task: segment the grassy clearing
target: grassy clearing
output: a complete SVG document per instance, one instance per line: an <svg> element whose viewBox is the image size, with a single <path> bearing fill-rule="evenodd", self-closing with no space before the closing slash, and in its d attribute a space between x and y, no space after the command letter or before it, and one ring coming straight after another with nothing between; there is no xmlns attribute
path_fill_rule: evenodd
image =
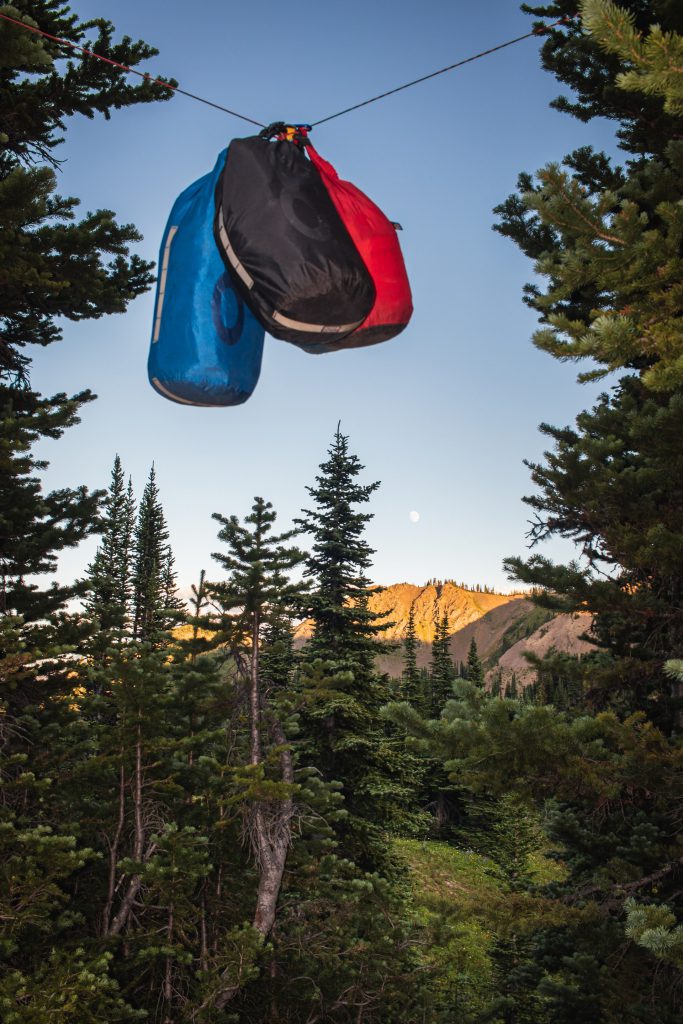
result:
<svg viewBox="0 0 683 1024"><path fill-rule="evenodd" d="M414 920L422 934L422 955L426 968L432 970L437 995L464 1021L484 1009L494 994L491 952L496 936L491 924L491 909L504 898L504 885L498 868L490 859L472 852L462 851L436 841L399 840L396 845L399 853L408 866L412 883ZM482 914L483 906L490 909Z"/></svg>
<svg viewBox="0 0 683 1024"><path fill-rule="evenodd" d="M490 858L472 851L457 849L439 841L396 840L396 850L408 867L412 891L413 916L421 941L421 954L425 968L433 973L435 992L454 1019L465 1023L475 1019L490 1006L496 995L494 952L497 943L543 926L562 923L569 912L555 901L529 892L513 891L499 866ZM563 878L563 865L536 850L529 856L529 869L534 883L540 885Z"/></svg>

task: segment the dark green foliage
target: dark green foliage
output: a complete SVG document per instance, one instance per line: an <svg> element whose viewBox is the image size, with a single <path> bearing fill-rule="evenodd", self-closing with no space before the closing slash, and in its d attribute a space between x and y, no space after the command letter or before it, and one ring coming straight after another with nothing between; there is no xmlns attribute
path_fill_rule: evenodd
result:
<svg viewBox="0 0 683 1024"><path fill-rule="evenodd" d="M541 51L543 66L572 91L572 95L559 97L551 105L585 122L597 117L608 118L617 122L617 134L624 149L635 154L658 152L676 132L676 121L664 112L664 101L659 97L626 91L618 86L617 75L623 70L624 62L617 54L604 52L584 30L579 17L581 4L576 0L556 0L546 5L521 4L523 10L545 21L566 18L566 24L549 32ZM683 33L683 16L675 0L621 0L619 6L633 14L637 28L646 32L656 23L671 31Z"/></svg>
<svg viewBox="0 0 683 1024"><path fill-rule="evenodd" d="M535 535L541 540L552 533L575 539L597 571L575 565L557 566L538 554L526 561L508 559L509 570L527 582L548 586L548 594L539 600L560 610L592 610L595 615L592 634L612 656L620 659L620 672L596 677L592 688L597 702L609 699L604 690L620 690L627 706L642 707L670 720L676 709L670 706L671 686L661 670L665 656L679 656L683 642L683 619L679 610L683 573L681 499L681 444L683 397L678 393L666 396L649 393L637 379L625 378L612 396L604 396L593 410L577 417L577 429L542 428L556 440L555 451L547 453L545 464L531 466L533 477L541 492L526 500L536 514Z"/></svg>
<svg viewBox="0 0 683 1024"><path fill-rule="evenodd" d="M403 641L404 659L404 668L402 678L402 698L407 700L418 707L423 697L420 674L417 665L417 651L419 642L417 638L415 627L414 607L411 603L406 631Z"/></svg>
<svg viewBox="0 0 683 1024"><path fill-rule="evenodd" d="M535 959L524 979L516 976L525 998L540 999L545 1011L530 1019L542 1021L610 1020L618 1007L627 1020L673 1021L679 1008L674 966L656 969L647 949L625 944L623 907L628 896L656 897L671 910L681 902L676 880L681 856L672 820L680 811L682 752L677 738L669 739L638 714L622 722L612 712L593 717L570 718L550 707L489 699L468 682L457 682L458 700L449 703L440 722L424 722L406 705L393 705L388 714L412 734L418 747L440 757L453 778L489 799L522 801L516 812L521 824L525 806L542 808L546 833L566 867L566 879L554 882L539 896ZM521 877L515 863L519 856L520 828L514 829L514 804L510 804L510 828L499 804L490 836L498 835L496 859ZM542 900L547 897L577 911L576 923L559 931L546 927ZM622 992L629 992L628 1007L621 1007ZM583 999L589 985L593 1002Z"/></svg>
<svg viewBox="0 0 683 1024"><path fill-rule="evenodd" d="M560 359L592 359L586 380L613 370L621 376L610 393L601 396L593 409L579 414L574 427L541 426L554 445L541 463L529 464L538 491L526 500L533 510L532 542L556 535L575 540L584 558L582 564L555 565L540 554L506 561L509 574L546 592L539 598L546 606L569 611L582 609L594 613L593 635L616 662L612 673L603 665L588 692L598 708L616 700L621 708L642 708L671 726L678 712L677 697L661 668L666 657L679 657L683 648L683 621L680 612L683 589L681 467L683 357L680 328L683 263L680 256L681 174L680 111L664 110L665 97L654 88L646 94L624 89L620 73L631 68L620 53L629 29L618 10L599 0L591 0L584 7L593 35L580 32L579 26L554 31L544 47L545 60L560 78L578 89L579 101L567 109L584 119L601 114L620 119L622 147L634 156L625 168L612 168L607 156L583 149L538 173L537 180L522 176L519 193L497 208L502 220L497 228L536 261L536 270L548 287L528 286L527 299L544 325L534 338L537 345ZM680 31L682 18L676 5L657 1L624 5L644 32L658 21L664 31ZM560 3L549 8L534 8L534 13L576 13L574 3Z"/></svg>
<svg viewBox="0 0 683 1024"><path fill-rule="evenodd" d="M296 521L299 528L313 539L305 573L315 583L308 610L314 624L314 634L308 646L310 658L322 656L345 668L366 673L373 672L374 657L382 648L378 636L390 624L379 621L383 618L369 611L369 597L374 588L367 574L373 552L363 538L364 528L373 515L360 510L379 486L379 482L363 485L356 480L364 468L357 457L349 452L348 439L338 427L328 453L328 459L321 464L315 487L307 488L316 508L302 510L302 518Z"/></svg>
<svg viewBox="0 0 683 1024"><path fill-rule="evenodd" d="M489 700L467 684L456 683L460 700L448 703L441 721L424 722L405 704L391 710L392 721L413 733L419 748L442 758L453 780L495 802L512 790L531 808L542 810L545 832L567 872L537 896L539 916L525 931L498 942L498 994L488 1019L540 1024L602 1021L673 1022L680 1013L680 974L676 951L680 913L680 849L671 820L681 802L681 744L668 734L678 714L679 683L664 667L681 656L681 425L678 421L682 385L679 110L660 70L666 47L633 37L624 60L631 24L610 4L594 0L583 4L592 37L576 21L552 32L544 47L545 64L579 92L576 101L557 104L583 119L603 115L619 120L621 145L635 157L625 168L613 168L607 157L583 148L533 177L521 175L518 192L499 208L500 229L536 262L535 271L547 288L527 286L526 299L542 320L534 343L559 359L592 359L586 380L614 370L621 376L611 393L577 418L576 428L542 427L555 446L531 471L538 492L527 501L534 511L533 543L558 535L577 541L584 561L561 567L538 555L506 562L511 575L542 590L535 598L549 610L593 612L592 634L604 651L580 662L553 654L535 662L539 680L518 700ZM680 4L627 3L645 33L658 21L664 30L681 30ZM498 862L505 861L509 830L500 804L488 824L488 836L498 836ZM546 898L576 914L559 927L548 924L542 904ZM563 2L532 10L541 16L576 15L577 4ZM635 92L637 75L629 74L635 62L648 92ZM611 706L609 714L581 715L583 699L591 710ZM518 686L513 675L507 696L515 698ZM633 709L645 709L657 725Z"/></svg>
<svg viewBox="0 0 683 1024"><path fill-rule="evenodd" d="M304 561L305 554L293 546L285 547L296 533L293 529L280 535L270 535L276 516L271 503L257 496L250 514L245 517L243 526L235 516L226 517L218 513L212 517L222 525L217 537L228 546L228 553L218 552L212 556L229 575L227 582L211 584L211 594L220 601L225 614L235 611L235 628L238 633L250 628L252 616L257 613L260 623L275 612L293 615L304 606L306 587L289 579L290 572Z"/></svg>
<svg viewBox="0 0 683 1024"><path fill-rule="evenodd" d="M132 635L136 640L159 643L164 633L176 620L182 605L176 594L173 560L165 518L158 491L154 466L152 466L140 503L134 535L134 547L132 563Z"/></svg>
<svg viewBox="0 0 683 1024"><path fill-rule="evenodd" d="M478 650L475 638L472 638L468 652L466 678L475 685L483 687L484 681L484 671L482 662L478 654Z"/></svg>
<svg viewBox="0 0 683 1024"><path fill-rule="evenodd" d="M124 474L118 454L114 462L110 487L104 504L102 540L87 573L88 593L86 608L88 613L97 623L97 647L100 658L111 644L122 641L130 628L131 573L135 519L135 505L130 478L126 489Z"/></svg>
<svg viewBox="0 0 683 1024"><path fill-rule="evenodd" d="M66 586L54 584L46 590L29 579L54 573L60 551L74 546L99 528L98 508L101 492L89 493L85 487L63 489L44 495L38 474L46 467L46 463L35 459L31 449L41 437L59 438L67 428L79 422L78 409L91 396L81 395L69 400L64 394L46 400L30 391L6 387L0 383L0 560L0 611L15 611L28 622L40 620L62 608L69 599L80 591L77 585Z"/></svg>
<svg viewBox="0 0 683 1024"><path fill-rule="evenodd" d="M530 665L536 669L536 680L533 686L533 694L538 703L553 704L560 710L585 709L586 703L584 690L589 686L595 686L602 665L606 665L608 670L611 666L611 659L600 652L581 658L551 649L547 655L540 657L528 652L525 656Z"/></svg>
<svg viewBox="0 0 683 1024"><path fill-rule="evenodd" d="M45 345L61 339L60 317L75 320L97 318L109 312L124 311L129 301L151 285L150 265L129 254L129 245L140 237L131 225L118 226L111 211L99 211L78 222L73 219L77 200L57 196L54 169L54 150L61 142L67 118L75 113L92 116L97 110L107 116L110 109L161 98L169 91L147 82L132 87L119 69L98 61L73 60L60 46L3 22L0 26L0 298L0 401L1 443L0 567L3 578L2 608L13 608L31 622L58 610L77 588L53 586L48 592L26 582L28 576L53 572L58 552L77 543L98 527L97 507L100 494L90 495L84 487L43 494L37 473L46 467L31 456L32 445L42 437L58 438L66 428L78 422L78 410L93 397L87 391L71 398L62 393L45 399L30 389L27 344ZM85 28L67 6L54 0L19 0L7 11L20 20L25 17L43 29L75 41L85 38ZM134 64L156 52L145 44L128 39L113 47L111 23L99 20L88 27L97 29L97 45L103 55Z"/></svg>
<svg viewBox="0 0 683 1024"><path fill-rule="evenodd" d="M308 605L313 621L313 636L305 651L306 666L302 673L303 696L302 725L308 740L307 756L320 768L326 782L341 781L348 815L340 837L341 849L364 870L392 873L392 861L386 841L386 831L400 826L413 827L420 817L409 804L420 774L417 764L410 764L399 737L388 735L379 718L379 709L390 697L388 680L374 669L375 656L384 649L379 637L388 624L367 608L372 587L367 575L372 553L362 535L371 514L361 510L379 484L362 485L356 479L363 469L358 458L349 452L348 439L338 429L310 494L316 504L313 510L304 510L298 526L313 538L306 573L313 583Z"/></svg>
<svg viewBox="0 0 683 1024"><path fill-rule="evenodd" d="M435 622L430 673L430 694L429 711L432 717L438 717L445 703L451 695L452 682L455 678L455 672L450 652L450 628L447 612L441 619Z"/></svg>
<svg viewBox="0 0 683 1024"><path fill-rule="evenodd" d="M76 222L74 212L79 200L57 196L55 170L67 118L77 114L92 118L98 112L109 118L110 109L170 98L171 90L144 80L135 85L119 68L96 59L75 57L62 46L4 22L0 26L0 225L0 328L4 341L0 363L1 378L27 383L29 360L23 350L29 344L48 345L63 336L57 318L81 320L124 311L129 301L150 287L152 265L129 253L130 244L141 237L132 225L118 225L111 210L99 210ZM126 38L116 45L112 40L114 26L103 18L84 23L59 0L17 0L7 10L11 16L74 42L84 44L109 59L133 66L159 52L143 42Z"/></svg>

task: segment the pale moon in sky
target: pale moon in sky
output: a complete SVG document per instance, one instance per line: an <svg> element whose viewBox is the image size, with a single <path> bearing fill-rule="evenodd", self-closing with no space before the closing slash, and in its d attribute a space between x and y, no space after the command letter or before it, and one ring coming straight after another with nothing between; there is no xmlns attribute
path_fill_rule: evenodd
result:
<svg viewBox="0 0 683 1024"><path fill-rule="evenodd" d="M409 518L412 523L417 523L420 519L420 513L414 510L409 512Z"/></svg>

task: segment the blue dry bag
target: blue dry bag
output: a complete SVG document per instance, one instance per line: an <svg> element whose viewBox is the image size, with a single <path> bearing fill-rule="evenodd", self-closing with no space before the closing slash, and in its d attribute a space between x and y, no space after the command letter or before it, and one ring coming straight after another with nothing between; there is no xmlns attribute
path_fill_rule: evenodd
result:
<svg viewBox="0 0 683 1024"><path fill-rule="evenodd" d="M252 394L259 378L265 331L235 291L215 243L213 233L215 187L225 164L227 149L219 155L213 171L195 182L182 192L173 206L161 244L152 336L148 366L150 383L163 396L179 403L200 406L227 406L242 403Z"/></svg>

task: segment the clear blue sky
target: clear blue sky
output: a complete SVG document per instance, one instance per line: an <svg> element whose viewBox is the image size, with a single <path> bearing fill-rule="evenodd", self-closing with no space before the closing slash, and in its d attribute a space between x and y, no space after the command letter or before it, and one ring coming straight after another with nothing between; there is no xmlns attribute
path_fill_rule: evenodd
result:
<svg viewBox="0 0 683 1024"><path fill-rule="evenodd" d="M536 351L529 341L536 319L520 300L533 269L512 243L492 231L492 207L513 190L519 170L534 170L584 143L613 148L613 128L603 122L585 126L547 107L561 86L539 67L539 42L534 38L321 127L313 135L318 150L404 227L401 240L413 290L415 313L409 328L394 341L368 349L315 357L268 337L260 385L245 406L222 410L191 409L172 404L152 392L145 375L154 296L140 297L124 315L65 327L65 341L35 355L33 385L45 392L91 388L100 398L84 410L82 424L40 450L51 461L45 484L105 486L117 451L139 494L154 460L183 589L205 568L212 574L211 551L217 549L212 511L243 516L257 493L273 502L284 528L302 505L339 419L370 478L382 480L367 538L377 550L373 575L379 583L449 577L508 588L500 563L505 555L524 553L528 513L520 498L531 489L523 458L538 459L543 449L538 422L569 423L598 391L575 384L575 369ZM344 5L306 0L249 3L75 0L72 6L83 17L110 16L120 34L143 38L161 50L147 70L177 77L181 86L258 119L311 121L529 30L530 21L512 0L347 1ZM82 198L82 211L106 207L139 226L144 238L137 251L154 260L171 205L182 188L212 168L217 153L234 136L252 134L248 125L178 95L172 102L114 112L111 121L72 120L61 154L60 191ZM95 542L63 557L60 572L67 579L84 570ZM548 555L567 556L568 546L548 545Z"/></svg>

